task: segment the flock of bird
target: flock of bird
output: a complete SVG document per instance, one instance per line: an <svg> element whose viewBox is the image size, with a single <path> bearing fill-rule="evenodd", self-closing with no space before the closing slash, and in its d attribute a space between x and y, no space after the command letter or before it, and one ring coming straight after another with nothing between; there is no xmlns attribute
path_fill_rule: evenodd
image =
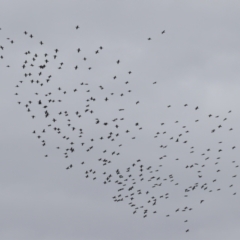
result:
<svg viewBox="0 0 240 240"><path fill-rule="evenodd" d="M223 160L223 152L235 151L236 145L229 146L224 145L226 139L221 139L221 131L230 135L234 128L227 122L233 112L229 109L224 116L210 114L206 116L198 115L203 118L197 118L192 125L188 126L183 120L174 119L170 122L160 122L156 131L152 133L147 131L139 118L129 117L128 113L141 105L142 100L129 97L133 91L131 85L133 72L129 69L124 72L124 81L114 74L108 81L96 80L80 81L69 84L64 80L60 81L58 72L66 68L73 76L78 76L78 70L86 75L94 70L88 57L83 54L84 50L78 45L71 54L79 58L78 62L73 64L61 61L61 48L45 53L43 40L38 40L39 48L37 53L29 50L24 51L25 60L16 67L21 67L22 75L16 86L16 96L18 105L26 110L32 120L36 122L36 128L31 132L40 142L42 146L46 148L48 144L47 136L59 139L55 148L65 159L74 159L74 155L79 154L84 151L90 157L80 161L80 166L84 171L84 178L96 181L102 181L104 185L112 184L117 191L111 198L116 202L127 202L134 214L141 213L144 219L151 214L162 214L166 217L182 213L183 222L187 224L186 213L194 210L197 205L205 204L207 193L217 193L225 188L218 184L222 177L220 166ZM131 157L127 157L127 167L122 164L130 145L138 139L145 138L145 134L150 135L148 142L154 148L151 161L144 157L131 160ZM191 134L201 121L205 121L214 127L200 130L206 132L208 139L213 139L214 144L210 145L204 150L194 144L194 139L199 137ZM238 163L236 159L232 159L229 163L231 169L225 189L230 189L229 194L236 195L235 185L237 176ZM16 40L3 38L0 47L0 58L4 61L5 57L4 53L9 50ZM197 115L201 107L186 103L181 106L182 110L193 116ZM177 206L173 209L163 210L164 202L172 201L177 198ZM121 85L122 92L116 87L114 92L109 92L108 84L116 84L117 80ZM105 46L99 46L93 53L91 57L102 54L105 50ZM175 111L174 105L165 105L165 114L170 111ZM23 31L24 37L34 40L33 34ZM67 172L77 165L71 161L66 167ZM193 197L190 205L186 206L184 200ZM124 97L129 99L127 104L120 106ZM113 64L122 65L122 60L117 58ZM136 148L140 151L143 147L140 143L136 143ZM189 176L187 182L181 179L183 174ZM68 97L73 99L70 105L66 105ZM1 62L1 67L5 66L11 68L6 62ZM81 31L81 27L77 26L72 31ZM179 157L182 150L184 154L184 160ZM36 129L40 124L44 124L44 128ZM27 94L31 95L32 99L26 99ZM157 84L157 81L152 81L149 85ZM50 157L49 153L44 153L44 157ZM151 41L150 37L142 41ZM201 199L194 199L201 194ZM189 233L189 226L184 230ZM160 33L165 35L165 29ZM99 113L105 110L104 114ZM187 123L189 119L185 119Z"/></svg>

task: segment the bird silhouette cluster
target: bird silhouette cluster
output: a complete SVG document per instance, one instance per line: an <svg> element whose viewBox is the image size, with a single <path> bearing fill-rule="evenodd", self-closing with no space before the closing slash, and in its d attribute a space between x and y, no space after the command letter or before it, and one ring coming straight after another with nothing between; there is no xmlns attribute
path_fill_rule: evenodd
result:
<svg viewBox="0 0 240 240"><path fill-rule="evenodd" d="M147 218L152 215L159 214L168 218L178 214L186 226L184 231L189 232L188 222L191 217L191 212L200 207L214 194L221 192L235 196L238 164L236 159L232 153L238 147L229 143L234 130L231 121L232 110L227 110L224 116L211 114L205 115L201 110L201 106L193 106L190 102L182 104L161 104L162 114L169 117L167 122L158 119L158 125L154 125L143 123L135 112L142 111L141 104L145 102L135 93L136 81L133 77L134 73L126 64L121 66L126 59L116 59L108 64L113 69L119 68L116 72L121 71L121 75L108 73L101 77L98 66L105 57L104 52L107 46L99 46L91 51L89 56L82 46L71 46L70 57L66 58L64 49L45 49L45 42L40 39L36 40L33 34L24 30L23 35L29 45L33 40L34 50L28 49L22 52L22 62L12 66L8 63L7 55L15 44L15 40L2 37L0 46L1 68L6 67L13 70L21 69L21 75L15 88L16 92L17 103L29 116L35 123L36 128L31 131L43 147L43 156L50 158L55 152L59 152L63 158L67 158L66 170L70 173L74 168L83 170L86 180L99 181L106 185L111 184L115 189L112 198L115 203L123 202L127 203L134 214ZM158 80L148 81L149 88L154 90ZM81 28L77 26L72 29L73 34L80 34ZM152 38L147 37L141 41L151 44ZM84 159L79 157L84 152ZM128 149L133 149L131 155ZM164 29L161 34L166 34Z"/></svg>

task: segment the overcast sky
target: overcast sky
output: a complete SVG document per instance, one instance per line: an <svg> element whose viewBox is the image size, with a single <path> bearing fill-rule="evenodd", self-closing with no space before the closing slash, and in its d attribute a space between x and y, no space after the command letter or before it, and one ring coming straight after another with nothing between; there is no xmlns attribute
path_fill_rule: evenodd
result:
<svg viewBox="0 0 240 240"><path fill-rule="evenodd" d="M0 69L1 145L0 178L1 186L0 209L0 239L39 240L153 240L157 239L172 240L238 240L240 235L239 178L231 177L238 174L240 133L239 90L240 62L239 1L141 1L111 1L107 0L61 1L0 0L0 44L5 50L0 49ZM134 187L134 203L148 210L147 218L143 218L143 210L138 209L133 215L134 207L129 206L130 196L119 202L114 202L112 197L122 194L122 198L132 192L128 190L132 177L136 183ZM118 179L117 169L126 177L131 173L127 187L122 191L118 191L122 186L114 182ZM153 181L147 181L151 176L160 177L163 185L152 189ZM200 185L186 197L184 190L196 183ZM144 165L144 181L140 181L138 167ZM65 158L64 151L72 146L76 150ZM102 184L109 174L113 175L112 183ZM148 201L153 195L158 199L155 207ZM43 108L46 103L50 118L45 118ZM45 59L49 60L46 69L42 70L37 66L44 64ZM90 170L95 171L96 181L91 173L87 179L85 172ZM112 162L104 166L98 158L107 159ZM115 141L108 140L109 132L115 134ZM57 134L53 127L61 128L61 134ZM159 197L169 192L169 199ZM82 138L79 138L79 129L83 129ZM54 60L55 49L60 50ZM46 82L48 75L52 75L50 82ZM95 124L96 118L100 119L100 125ZM146 170L151 165L154 173ZM138 189L142 189L142 195L137 194ZM86 107L94 113L85 112ZM21 68L27 59L26 68ZM73 168L65 170L72 163ZM126 172L127 167L131 168L130 173ZM32 73L26 78L24 73ZM87 102L92 97L97 100ZM37 104L40 99L44 105ZM82 117L76 116L78 110ZM47 145L42 147L43 139ZM209 188L203 190L203 184ZM78 130L72 131L73 125ZM63 136L71 138L66 141ZM90 151L85 150L94 145ZM36 61L32 60L37 53ZM66 110L69 116L63 115Z"/></svg>

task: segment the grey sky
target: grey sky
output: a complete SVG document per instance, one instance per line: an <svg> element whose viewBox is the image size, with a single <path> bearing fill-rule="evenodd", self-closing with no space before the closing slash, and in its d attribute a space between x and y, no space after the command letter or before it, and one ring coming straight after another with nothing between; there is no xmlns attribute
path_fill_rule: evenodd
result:
<svg viewBox="0 0 240 240"><path fill-rule="evenodd" d="M239 74L239 11L240 5L239 1L55 1L0 1L0 44L5 48L0 53L5 59L0 59L1 131L1 160L0 175L1 187L0 210L0 239L67 240L153 240L157 239L172 240L190 239L201 240L239 240L239 179L231 177L238 173L239 155ZM158 174L162 179L172 174L179 187L168 181L160 188L154 189L150 196L136 196L135 201L150 210L146 219L140 211L134 216L127 200L115 203L111 197L120 194L116 183L104 185L103 171L110 173L119 169L126 175L126 168L131 166L139 158L145 168L151 165L155 169L162 164ZM39 66L44 60L43 54L48 53L50 63L43 76L44 88L29 83L30 79L39 79L39 67L21 69L26 58L29 62L35 52L39 55L35 65ZM68 148L68 144L47 127L53 117L57 118L57 126L74 141L75 152L66 159L55 147ZM83 128L84 136L81 141L66 125L67 118L57 116L58 111L69 111L72 126ZM196 183L208 183L212 193L199 189L186 199L182 190ZM62 103L49 104L50 119L45 119L37 100L62 99ZM158 196L170 192L170 199L159 200L155 209L146 202L153 196ZM180 145L168 139L183 132L184 124L191 133L182 137ZM98 140L101 135L107 138L110 131L121 133L114 142ZM184 166L199 163L203 177L197 177L195 168L187 171ZM85 170L96 169L96 182L85 178ZM146 181L136 183L136 188L146 192L152 184ZM105 166L95 160L101 157L113 160L111 164ZM176 209L191 206L193 211L175 213ZM84 113L86 104L90 104L95 114ZM33 101L30 115L24 106L29 100ZM86 103L86 97L96 97L96 102ZM45 84L46 75L53 75L49 85ZM19 90L15 87L21 80L26 81ZM76 109L82 113L82 119L74 116ZM57 59L52 60L56 47L59 51ZM57 90L58 86L67 91L66 96ZM116 117L124 117L124 121L111 122ZM211 158L206 161L200 154L204 152ZM24 78L24 72L31 72L33 77ZM131 168L132 174L137 179L138 171ZM95 118L100 118L101 126L95 125ZM189 154L190 146L194 146L195 154ZM111 156L112 151L120 152L119 156ZM73 163L73 168L68 171L64 168ZM221 157L219 164L215 165L217 155ZM103 122L110 122L112 126L104 127ZM27 50L31 50L31 57L24 54ZM135 125L136 121L142 128L140 132ZM46 147L41 146L42 139L46 140ZM85 152L93 144L94 151ZM58 70L60 61L64 63L62 69ZM52 91L51 97L41 97ZM165 149L159 148L160 144L169 146ZM223 129L217 129L218 124L223 124ZM102 46L99 55L94 52ZM213 128L217 128L215 135L211 134ZM14 40L14 44L9 43L8 37ZM42 129L46 129L46 135L41 134ZM221 155L217 152L219 148L223 149ZM168 156L162 160L158 158L164 155ZM81 86L82 81L90 86ZM211 148L210 153L206 153L206 148ZM104 86L104 91L100 90L99 85ZM121 125L119 132L115 124ZM105 149L109 151L105 154L101 153ZM43 137L37 140L38 133ZM234 185L233 189L229 188L230 183ZM74 71L76 64L80 69ZM30 118L33 113L37 119ZM160 136L154 138L159 130ZM115 64L119 58L121 64ZM79 91L73 94L75 87ZM109 102L103 101L108 96ZM77 24L81 29L75 30ZM33 130L37 131L36 135L32 134ZM82 51L77 53L78 46ZM123 133L128 129L131 133ZM19 98L22 103L17 105ZM33 33L33 39L28 38ZM123 147L117 147L122 142ZM128 194L126 189L122 194ZM87 145L81 146L82 141ZM14 96L17 91L20 95ZM201 169L202 164L207 165Z"/></svg>

